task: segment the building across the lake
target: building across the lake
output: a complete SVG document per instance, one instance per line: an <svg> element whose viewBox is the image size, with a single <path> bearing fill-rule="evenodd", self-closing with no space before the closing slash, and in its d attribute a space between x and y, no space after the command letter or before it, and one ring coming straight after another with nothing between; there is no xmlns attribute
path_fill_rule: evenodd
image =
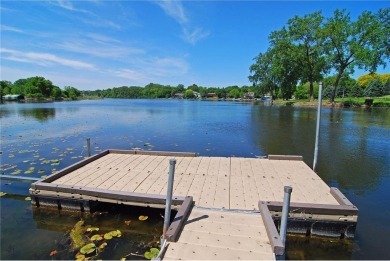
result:
<svg viewBox="0 0 390 261"><path fill-rule="evenodd" d="M24 100L24 96L20 94L10 94L2 96L2 100L5 101L17 101Z"/></svg>

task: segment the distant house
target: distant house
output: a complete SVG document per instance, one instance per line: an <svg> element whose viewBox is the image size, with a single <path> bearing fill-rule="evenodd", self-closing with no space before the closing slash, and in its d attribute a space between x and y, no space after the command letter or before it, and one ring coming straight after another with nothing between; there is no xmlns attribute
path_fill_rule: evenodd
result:
<svg viewBox="0 0 390 261"><path fill-rule="evenodd" d="M10 94L2 96L2 100L5 101L19 101L24 100L24 96L20 94Z"/></svg>
<svg viewBox="0 0 390 261"><path fill-rule="evenodd" d="M211 99L218 99L218 94L214 93L207 93L206 96L206 98Z"/></svg>
<svg viewBox="0 0 390 261"><path fill-rule="evenodd" d="M255 96L254 92L247 92L245 93L244 94L244 99L254 99L254 95Z"/></svg>
<svg viewBox="0 0 390 261"><path fill-rule="evenodd" d="M175 93L174 96L174 98L179 99L183 99L184 97L184 93Z"/></svg>
<svg viewBox="0 0 390 261"><path fill-rule="evenodd" d="M195 92L194 90L194 94L195 98L199 99L200 97L201 99L201 94L199 92Z"/></svg>

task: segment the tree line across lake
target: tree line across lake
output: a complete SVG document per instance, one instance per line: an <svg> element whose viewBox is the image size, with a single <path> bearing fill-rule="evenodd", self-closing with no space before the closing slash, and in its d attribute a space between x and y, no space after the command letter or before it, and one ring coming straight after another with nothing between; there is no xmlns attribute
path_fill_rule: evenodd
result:
<svg viewBox="0 0 390 261"><path fill-rule="evenodd" d="M221 88L215 87L205 87L194 84L186 87L182 84L174 86L151 83L143 87L137 86L124 86L92 91L84 90L79 90L75 87L67 86L62 89L57 86L53 85L51 81L39 76L23 79L19 79L13 83L9 81L0 81L0 92L1 96L9 94L20 94L28 98L51 98L55 100L66 99L70 99L74 100L83 97L108 98L182 98L189 99L209 97L223 99L252 98L260 98L268 94L260 85L246 86L229 86ZM386 95L390 95L390 74L378 74L375 73L362 75L356 80L348 76L341 77L336 97L380 97ZM307 82L294 88L293 97L300 100L309 99L310 95L310 83ZM334 75L323 79L324 88L323 93L324 97L331 98L334 80L338 76ZM317 99L318 93L318 83L314 81L313 88L314 92L313 96ZM275 98L283 98L281 91Z"/></svg>
<svg viewBox="0 0 390 261"><path fill-rule="evenodd" d="M74 100L81 96L81 92L77 88L69 86L66 86L62 89L51 82L51 81L40 76L36 76L34 77L30 77L26 79L21 79L17 80L13 83L9 81L3 80L0 81L0 97L10 94L18 94L28 98L41 99L47 98L51 98L55 100L63 99L65 98Z"/></svg>

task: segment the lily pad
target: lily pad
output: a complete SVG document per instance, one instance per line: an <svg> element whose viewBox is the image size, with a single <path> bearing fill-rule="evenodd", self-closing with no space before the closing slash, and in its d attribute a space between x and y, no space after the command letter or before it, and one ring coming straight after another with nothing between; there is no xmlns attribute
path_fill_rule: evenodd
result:
<svg viewBox="0 0 390 261"><path fill-rule="evenodd" d="M99 228L97 227L90 227L85 230L88 232L99 231Z"/></svg>
<svg viewBox="0 0 390 261"><path fill-rule="evenodd" d="M84 246L80 249L80 253L86 255L84 254L89 254L95 251L96 249L96 245L94 243L90 243Z"/></svg>
<svg viewBox="0 0 390 261"><path fill-rule="evenodd" d="M142 221L144 221L148 219L148 216L145 216L141 215L140 217L139 215L139 220Z"/></svg>
<svg viewBox="0 0 390 261"><path fill-rule="evenodd" d="M106 233L105 235L104 233L104 239L109 240L113 238L113 237L110 233Z"/></svg>
<svg viewBox="0 0 390 261"><path fill-rule="evenodd" d="M104 238L108 240L113 238L114 237L121 237L122 233L121 235L121 231L117 230L116 231L112 231L105 234L104 233Z"/></svg>
<svg viewBox="0 0 390 261"><path fill-rule="evenodd" d="M77 253L75 257L77 261L80 261L85 259L85 255L78 253L78 255Z"/></svg>
<svg viewBox="0 0 390 261"><path fill-rule="evenodd" d="M37 171L39 172L37 173L41 174L45 172L45 170L41 169Z"/></svg>
<svg viewBox="0 0 390 261"><path fill-rule="evenodd" d="M99 246L99 249L104 249L108 244L105 242L103 243Z"/></svg>
<svg viewBox="0 0 390 261"><path fill-rule="evenodd" d="M99 241L103 239L103 237L102 236L97 234L98 235L93 235L91 238L92 241Z"/></svg>
<svg viewBox="0 0 390 261"><path fill-rule="evenodd" d="M11 175L17 175L21 173L21 171L22 170L18 169L16 170L12 172L11 171Z"/></svg>
<svg viewBox="0 0 390 261"><path fill-rule="evenodd" d="M31 201L31 197L26 197L25 200L27 201Z"/></svg>
<svg viewBox="0 0 390 261"><path fill-rule="evenodd" d="M144 256L145 258L150 260L156 258L157 258L158 255L160 251L158 250L160 249L155 248L151 248L150 251L145 252Z"/></svg>
<svg viewBox="0 0 390 261"><path fill-rule="evenodd" d="M0 197L4 196L8 193L3 192L0 192Z"/></svg>
<svg viewBox="0 0 390 261"><path fill-rule="evenodd" d="M24 174L30 174L34 172L35 168L36 167L31 167L26 171L25 170Z"/></svg>

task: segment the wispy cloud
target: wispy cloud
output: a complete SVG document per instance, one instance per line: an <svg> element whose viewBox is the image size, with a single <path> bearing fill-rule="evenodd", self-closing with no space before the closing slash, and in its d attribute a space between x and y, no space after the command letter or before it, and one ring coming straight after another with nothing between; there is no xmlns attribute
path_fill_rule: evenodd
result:
<svg viewBox="0 0 390 261"><path fill-rule="evenodd" d="M62 8L67 10L72 11L84 13L91 13L88 11L83 9L75 8L72 2L73 1L67 0L60 0L56 1L56 4Z"/></svg>
<svg viewBox="0 0 390 261"><path fill-rule="evenodd" d="M192 44L194 44L200 40L208 36L210 33L199 27L191 27L191 22L188 18L185 12L182 2L177 0L166 0L164 1L156 1L155 3L159 5L165 12L165 13L171 17L179 23L182 29L183 33L183 39Z"/></svg>
<svg viewBox="0 0 390 261"><path fill-rule="evenodd" d="M2 32L3 31L10 31L19 33L23 33L24 31L15 27L7 26L2 24L0 28Z"/></svg>
<svg viewBox="0 0 390 261"><path fill-rule="evenodd" d="M57 47L60 49L72 52L90 55L95 57L106 58L110 58L114 59L119 58L123 59L125 57L136 54L142 54L145 52L143 49L110 44L101 44L97 43L93 44L87 41L79 40L80 41L71 42L65 41L61 43L57 44L51 47Z"/></svg>
<svg viewBox="0 0 390 261"><path fill-rule="evenodd" d="M43 66L49 66L55 64L59 64L61 65L78 69L85 69L94 70L95 66L89 63L82 62L80 61L63 58L57 56L49 53L25 52L9 49L4 48L0 48L0 53L2 53L2 59L20 62L36 64Z"/></svg>
<svg viewBox="0 0 390 261"><path fill-rule="evenodd" d="M131 69L122 69L118 70L111 70L108 72L117 77L123 78L136 82L142 82L146 80L147 79L145 73L141 72Z"/></svg>
<svg viewBox="0 0 390 261"><path fill-rule="evenodd" d="M158 57L153 58L137 59L136 63L128 66L132 68L114 70L110 70L107 72L116 77L119 77L134 81L135 83L142 84L149 82L157 81L160 82L164 79L170 79L175 78L179 76L184 75L188 72L188 65L186 61L182 58L170 57L166 57L162 58Z"/></svg>
<svg viewBox="0 0 390 261"><path fill-rule="evenodd" d="M195 28L191 30L187 29L188 28L183 28L184 36L185 39L189 42L193 44L206 37L210 34L208 31L205 31L201 28Z"/></svg>
<svg viewBox="0 0 390 261"><path fill-rule="evenodd" d="M118 30L122 28L119 24L116 23L111 20L108 20L101 18L101 16L94 13L88 10L77 8L74 5L75 2L80 2L82 1L61 0L57 0L55 1L49 2L59 7L68 11L82 13L85 15L81 17L78 17L83 23L97 27L104 28L110 28Z"/></svg>
<svg viewBox="0 0 390 261"><path fill-rule="evenodd" d="M188 21L187 17L186 17L184 9L182 3L179 1L168 0L164 1L160 1L156 2L167 14L173 18L179 23L182 25L186 24Z"/></svg>
<svg viewBox="0 0 390 261"><path fill-rule="evenodd" d="M171 57L166 57L162 58L154 58L151 63L150 65L152 70L152 73L157 76L168 76L181 75L187 73L189 67L187 63L184 59Z"/></svg>

